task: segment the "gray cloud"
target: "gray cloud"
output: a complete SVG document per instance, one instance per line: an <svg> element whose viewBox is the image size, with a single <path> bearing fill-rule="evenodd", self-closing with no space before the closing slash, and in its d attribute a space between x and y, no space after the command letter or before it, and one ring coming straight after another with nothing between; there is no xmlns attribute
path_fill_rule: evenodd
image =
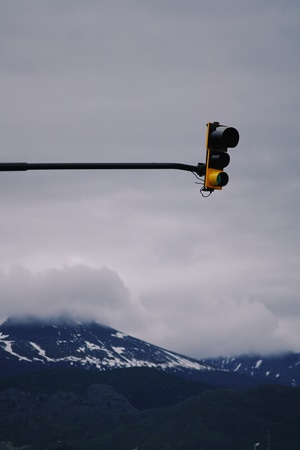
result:
<svg viewBox="0 0 300 450"><path fill-rule="evenodd" d="M205 122L216 120L237 127L240 133L240 144L230 152L229 186L206 199L202 198L191 174L174 171L54 172L3 173L0 177L0 227L2 280L7 290L1 301L1 314L38 309L41 314L59 311L76 305L76 312L93 315L124 331L195 356L248 351L271 351L300 348L300 336L297 328L299 284L298 267L299 241L299 126L299 64L298 51L300 10L297 2L231 2L165 1L92 2L26 1L26 7L13 0L0 6L0 38L2 42L0 64L1 115L0 156L1 161L55 162L166 161L196 164L205 160ZM108 304L97 304L103 290L110 296ZM32 295L22 296L26 283Z"/></svg>
<svg viewBox="0 0 300 450"><path fill-rule="evenodd" d="M12 266L9 271L1 273L1 285L2 315L9 316L35 315L39 317L56 317L63 314L68 314L76 318L80 317L89 320L97 318L102 323L110 322L114 314L118 315L129 306L129 292L117 274L107 268L95 269L82 265L75 265L71 267L64 266L60 269L52 269L42 272L32 272L21 266Z"/></svg>
<svg viewBox="0 0 300 450"><path fill-rule="evenodd" d="M273 312L261 302L252 298L241 298L219 297L216 289L210 293L206 285L201 289L188 283L184 276L172 282L169 278L171 274L165 273L159 274L165 282L165 288L157 273L152 288L138 298L131 293L117 273L105 268L97 269L78 264L71 267L66 266L41 272L32 272L23 266L14 266L9 270L0 274L1 318L12 316L19 317L33 316L54 318L67 315L76 319L93 320L136 334L143 333L146 340L185 353L201 356L213 356L242 353L250 348L252 352L274 352L294 348L292 332L288 335Z"/></svg>

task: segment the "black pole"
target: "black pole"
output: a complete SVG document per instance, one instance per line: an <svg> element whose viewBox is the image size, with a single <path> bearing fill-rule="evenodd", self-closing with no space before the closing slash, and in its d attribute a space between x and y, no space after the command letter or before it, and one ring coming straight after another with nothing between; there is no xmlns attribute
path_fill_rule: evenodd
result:
<svg viewBox="0 0 300 450"><path fill-rule="evenodd" d="M200 163L196 166L178 163L154 163L156 162L148 163L37 163L15 162L10 162L6 163L0 163L0 171L17 171L40 170L99 170L142 169L174 169L192 172L200 176L205 175L205 164Z"/></svg>

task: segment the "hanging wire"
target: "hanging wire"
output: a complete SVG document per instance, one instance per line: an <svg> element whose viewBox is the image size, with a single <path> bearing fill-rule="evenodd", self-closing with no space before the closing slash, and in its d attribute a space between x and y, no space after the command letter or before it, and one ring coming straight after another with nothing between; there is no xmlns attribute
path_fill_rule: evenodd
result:
<svg viewBox="0 0 300 450"><path fill-rule="evenodd" d="M212 194L213 190L208 191L204 190L204 186L203 185L200 189L200 194L201 192L202 197L206 198L210 196Z"/></svg>
<svg viewBox="0 0 300 450"><path fill-rule="evenodd" d="M195 184L201 185L200 192L202 196L202 197L206 198L210 196L212 194L213 190L208 191L204 189L204 183L203 176L201 176L197 173L196 172L192 172L196 179L200 182L196 181Z"/></svg>
<svg viewBox="0 0 300 450"><path fill-rule="evenodd" d="M203 178L202 177L204 176L201 176L197 173L196 172L192 172L195 177L196 178L201 181L203 182ZM195 184L201 184L199 183L195 182L197 183Z"/></svg>

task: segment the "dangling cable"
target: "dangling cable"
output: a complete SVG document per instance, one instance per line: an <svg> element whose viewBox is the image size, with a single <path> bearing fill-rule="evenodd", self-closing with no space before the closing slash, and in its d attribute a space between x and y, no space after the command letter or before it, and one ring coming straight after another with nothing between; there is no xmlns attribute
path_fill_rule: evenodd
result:
<svg viewBox="0 0 300 450"><path fill-rule="evenodd" d="M196 172L192 172L195 177L196 178L201 181L203 182L202 176L201 176L197 173ZM197 184L199 184L198 182Z"/></svg>
<svg viewBox="0 0 300 450"><path fill-rule="evenodd" d="M206 198L210 196L212 194L213 190L208 191L204 190L204 183L203 176L199 176L199 174L195 172L192 172L196 179L200 181L201 182L197 182L196 180L195 184L197 184L201 185L200 192L202 196L202 197Z"/></svg>
<svg viewBox="0 0 300 450"><path fill-rule="evenodd" d="M212 194L213 190L207 191L208 190L204 190L204 186L203 185L200 189L200 194L201 192L202 197L206 198L210 196Z"/></svg>

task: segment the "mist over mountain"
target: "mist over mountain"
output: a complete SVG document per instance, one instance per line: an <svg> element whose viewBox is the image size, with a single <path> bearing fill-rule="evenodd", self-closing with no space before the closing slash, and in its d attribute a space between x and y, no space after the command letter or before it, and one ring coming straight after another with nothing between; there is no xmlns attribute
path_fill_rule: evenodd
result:
<svg viewBox="0 0 300 450"><path fill-rule="evenodd" d="M292 386L300 386L300 355L295 353L266 356L244 355L233 357L215 358L199 360L176 353L151 344L104 325L93 322L81 322L69 317L59 317L46 320L32 317L17 318L10 318L0 325L0 359L1 363L0 376L7 376L49 368L83 368L89 370L103 371L123 368L142 367L153 368L188 379L192 379L218 386L226 386L235 388L266 384L282 384Z"/></svg>

